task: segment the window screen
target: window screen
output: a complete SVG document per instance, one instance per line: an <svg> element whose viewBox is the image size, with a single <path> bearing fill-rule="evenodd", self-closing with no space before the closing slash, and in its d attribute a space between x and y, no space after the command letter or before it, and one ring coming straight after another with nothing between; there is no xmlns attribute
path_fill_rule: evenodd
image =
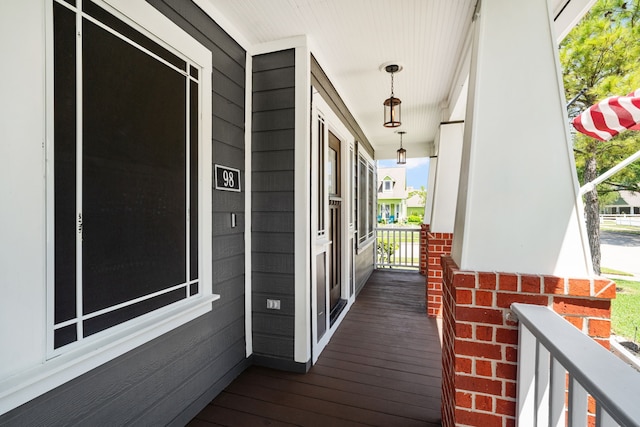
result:
<svg viewBox="0 0 640 427"><path fill-rule="evenodd" d="M84 12L64 2L54 2L54 179L55 221L54 348L58 348L160 308L198 294L198 222L199 190L198 185L198 95L199 85L197 68L91 2L83 1ZM93 18L84 15L78 29L75 16L83 12ZM81 35L81 47L76 44L77 33Z"/></svg>

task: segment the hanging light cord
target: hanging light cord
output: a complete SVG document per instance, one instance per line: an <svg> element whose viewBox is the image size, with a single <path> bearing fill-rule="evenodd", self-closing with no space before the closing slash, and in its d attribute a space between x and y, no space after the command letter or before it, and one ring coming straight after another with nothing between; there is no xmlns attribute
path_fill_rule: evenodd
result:
<svg viewBox="0 0 640 427"><path fill-rule="evenodd" d="M391 98L394 98L394 72L391 72Z"/></svg>

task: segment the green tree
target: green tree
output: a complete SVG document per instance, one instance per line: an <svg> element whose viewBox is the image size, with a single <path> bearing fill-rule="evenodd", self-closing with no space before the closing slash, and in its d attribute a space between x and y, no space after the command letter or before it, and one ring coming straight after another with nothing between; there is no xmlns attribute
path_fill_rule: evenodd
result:
<svg viewBox="0 0 640 427"><path fill-rule="evenodd" d="M560 59L563 69L564 88L567 99L575 99L569 108L569 116L574 117L595 103L609 96L626 94L640 87L640 69L637 64L640 53L640 0L598 0L591 10L560 44ZM623 159L640 149L640 137L637 132L624 132L606 143L576 132L574 140L574 150L578 175L582 184L591 181ZM595 273L600 275L599 200L616 199L618 190L627 189L637 192L640 179L640 166L633 164L601 184L594 190L585 194L585 211L587 228Z"/></svg>

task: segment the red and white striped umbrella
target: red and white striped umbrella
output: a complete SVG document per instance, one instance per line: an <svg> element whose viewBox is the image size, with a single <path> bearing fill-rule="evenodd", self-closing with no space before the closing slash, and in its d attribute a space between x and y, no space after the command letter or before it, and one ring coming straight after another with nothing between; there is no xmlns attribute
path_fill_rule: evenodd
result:
<svg viewBox="0 0 640 427"><path fill-rule="evenodd" d="M593 105L583 112L578 116L574 118L572 122L577 131L602 141L607 141L609 140L624 130L640 130L640 88L625 96L615 96L607 98Z"/></svg>

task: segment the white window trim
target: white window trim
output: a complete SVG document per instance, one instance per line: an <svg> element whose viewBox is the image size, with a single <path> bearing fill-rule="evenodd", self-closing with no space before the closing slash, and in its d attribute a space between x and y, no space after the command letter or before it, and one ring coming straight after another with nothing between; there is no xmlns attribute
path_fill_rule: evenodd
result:
<svg viewBox="0 0 640 427"><path fill-rule="evenodd" d="M388 193L386 192L391 192L393 188L393 181L389 179L385 179L383 182L383 192ZM387 189L387 185L388 183L388 187Z"/></svg>
<svg viewBox="0 0 640 427"><path fill-rule="evenodd" d="M212 274L211 263L201 263L201 297L192 298L160 309L108 330L114 332L83 340L83 344L69 351L47 360L47 345L41 346L40 363L29 363L27 367L0 379L0 415L81 375L212 310L212 303L220 297L212 293ZM212 188L211 113L212 65L211 52L146 2L131 2L127 0L95 0L101 5L127 23L152 38L171 51L178 52L200 68L199 98L200 106L199 171L199 240L201 259L209 259L212 252L212 217L211 213L212 192L207 190ZM53 8L51 0L42 0L45 19L46 46L44 50L46 66L45 123L45 150L47 158L52 158L53 141ZM42 248L47 255L46 277L42 287L32 287L31 298L35 301L45 301L47 292L51 296L53 271L53 248L52 205L50 200L43 203L47 207L46 230L46 248ZM46 343L48 326L42 325L27 333L39 334L42 343ZM46 194L53 195L52 174L47 171ZM53 322L53 305L47 302L46 322ZM14 334L25 333L24 328L17 328ZM39 358L29 354L30 360Z"/></svg>

